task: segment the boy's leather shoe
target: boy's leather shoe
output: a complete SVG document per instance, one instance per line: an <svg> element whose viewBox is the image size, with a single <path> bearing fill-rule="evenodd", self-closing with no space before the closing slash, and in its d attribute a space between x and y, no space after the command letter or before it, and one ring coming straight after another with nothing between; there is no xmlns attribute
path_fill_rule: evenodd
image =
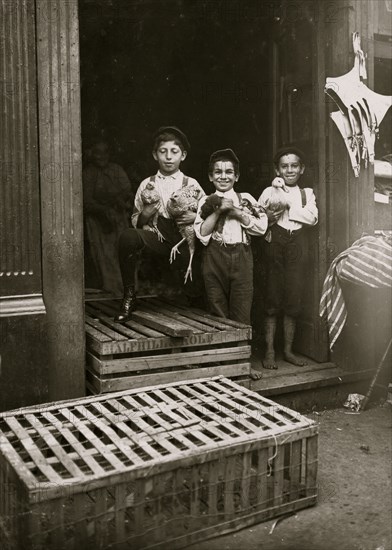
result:
<svg viewBox="0 0 392 550"><path fill-rule="evenodd" d="M124 322L130 319L132 312L136 310L137 302L135 290L133 286L131 287L126 287L124 290L124 295L122 300L120 312L114 319L115 322Z"/></svg>

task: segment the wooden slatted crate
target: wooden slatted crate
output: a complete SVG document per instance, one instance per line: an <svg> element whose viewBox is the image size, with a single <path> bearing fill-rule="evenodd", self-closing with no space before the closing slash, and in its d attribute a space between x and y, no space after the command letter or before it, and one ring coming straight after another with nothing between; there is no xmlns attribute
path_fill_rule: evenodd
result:
<svg viewBox="0 0 392 550"><path fill-rule="evenodd" d="M251 348L250 343L252 332L251 327L231 320L219 318L200 310L185 307L155 298L138 300L138 309L132 314L132 319L124 324L114 323L113 318L119 308L119 301L113 300L90 301L86 303L87 386L90 392L94 394L124 390L153 384L220 375L227 376L245 384L249 381Z"/></svg>
<svg viewBox="0 0 392 550"><path fill-rule="evenodd" d="M0 464L2 497L0 501L0 537L3 549L54 550L92 548L173 549L186 547L193 542L233 531L316 503L317 446L318 428L314 422L223 377L185 381L74 400L53 403L0 414Z"/></svg>

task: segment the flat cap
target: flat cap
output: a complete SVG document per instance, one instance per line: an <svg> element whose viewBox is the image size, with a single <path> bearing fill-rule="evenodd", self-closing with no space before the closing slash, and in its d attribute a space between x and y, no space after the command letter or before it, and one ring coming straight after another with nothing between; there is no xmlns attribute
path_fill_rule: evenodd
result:
<svg viewBox="0 0 392 550"><path fill-rule="evenodd" d="M305 164L305 155L303 151L298 148L297 147L288 145L277 150L274 156L273 161L275 165L278 165L280 158L285 155L289 154L293 154L297 156L301 160L302 164Z"/></svg>
<svg viewBox="0 0 392 550"><path fill-rule="evenodd" d="M163 134L168 133L172 134L182 143L183 147L186 151L190 151L190 144L187 137L178 127L174 126L162 126L154 133L153 138L155 142L159 136Z"/></svg>
<svg viewBox="0 0 392 550"><path fill-rule="evenodd" d="M231 161L235 167L239 167L239 160L238 158L232 149L228 148L226 149L218 150L211 154L209 162L210 165L218 161L226 160L227 161Z"/></svg>

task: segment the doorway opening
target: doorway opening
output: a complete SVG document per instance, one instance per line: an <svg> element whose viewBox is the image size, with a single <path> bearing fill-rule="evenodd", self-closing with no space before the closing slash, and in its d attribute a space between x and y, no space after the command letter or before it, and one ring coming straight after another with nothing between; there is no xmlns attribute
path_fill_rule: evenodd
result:
<svg viewBox="0 0 392 550"><path fill-rule="evenodd" d="M280 1L262 2L255 0L168 0L164 2L153 0L79 0L81 71L82 137L84 154L99 136L110 142L113 161L122 166L129 179L134 193L142 180L157 171L151 152L151 135L161 125L176 125L186 133L191 143L191 150L182 167L185 173L197 179L207 193L214 191L207 177L208 158L213 151L230 146L239 156L241 174L237 190L249 192L257 199L273 177L272 155L274 147L287 140L300 141L304 133L298 124L285 130L278 117L286 118L286 109L290 109L290 121L296 121L299 115L298 96L302 97L306 118L307 146L312 140L312 54L299 20L289 25L291 29L283 46L288 55L280 60L276 42L282 37ZM145 292L167 292L172 282L168 270L155 264L145 264L139 283ZM260 335L262 303L262 252L255 242L255 295L254 334ZM86 285L94 286L89 249L86 242ZM313 296L308 293L306 306L308 318L316 311ZM311 181L312 173L309 169L306 174L306 186ZM280 73L290 70L289 81ZM312 269L310 277L316 278L317 269ZM293 51L294 44L302 47Z"/></svg>

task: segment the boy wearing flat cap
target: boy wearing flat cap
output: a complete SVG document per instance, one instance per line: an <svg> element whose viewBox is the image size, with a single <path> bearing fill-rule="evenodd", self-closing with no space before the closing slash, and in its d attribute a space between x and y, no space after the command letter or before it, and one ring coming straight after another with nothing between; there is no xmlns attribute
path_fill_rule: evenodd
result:
<svg viewBox="0 0 392 550"><path fill-rule="evenodd" d="M130 320L132 311L136 310L135 277L135 272L137 253L141 250L145 249L169 260L172 247L182 240L176 222L170 218L167 208L168 201L173 193L186 186L193 187L199 190L199 198L205 194L198 182L192 178L185 176L180 169L180 164L185 159L190 148L189 142L185 134L178 128L174 126L166 126L158 129L154 136L154 141L152 154L158 165L158 170L156 174L142 181L136 193L132 218L133 228L127 230L121 235L119 243L119 251L120 265L124 289L124 294L119 314L115 317L115 321L122 322ZM185 211L181 216L176 218L177 223L186 225L193 224L196 214L190 211ZM182 269L189 259L185 245L181 250L181 255L175 258L174 266ZM192 284L188 282L184 291Z"/></svg>
<svg viewBox="0 0 392 550"><path fill-rule="evenodd" d="M289 146L278 150L274 157L274 163L276 175L271 186L263 191L258 201L261 206L265 208L268 216L269 226L265 257L267 278L265 330L266 350L263 367L269 369L276 369L274 342L278 315L283 312L284 348L284 360L301 367L307 363L293 354L292 350L297 318L301 310L302 294L308 250L306 227L317 225L318 213L314 191L310 188L299 188L298 183L305 169L304 154L298 148ZM282 205L272 208L272 197L275 190L280 188L283 198Z"/></svg>
<svg viewBox="0 0 392 550"><path fill-rule="evenodd" d="M237 194L233 189L239 178L239 160L231 148L213 152L209 162L209 179L215 187L215 193L209 197L205 197L200 201L194 227L196 235L205 247L203 251L203 274L207 297L211 311L217 316L229 318L249 325L253 293L253 260L250 239L250 235L261 236L267 231L268 221L266 214L259 208L255 199L249 193ZM217 196L211 211L206 213L206 207L212 198Z"/></svg>

